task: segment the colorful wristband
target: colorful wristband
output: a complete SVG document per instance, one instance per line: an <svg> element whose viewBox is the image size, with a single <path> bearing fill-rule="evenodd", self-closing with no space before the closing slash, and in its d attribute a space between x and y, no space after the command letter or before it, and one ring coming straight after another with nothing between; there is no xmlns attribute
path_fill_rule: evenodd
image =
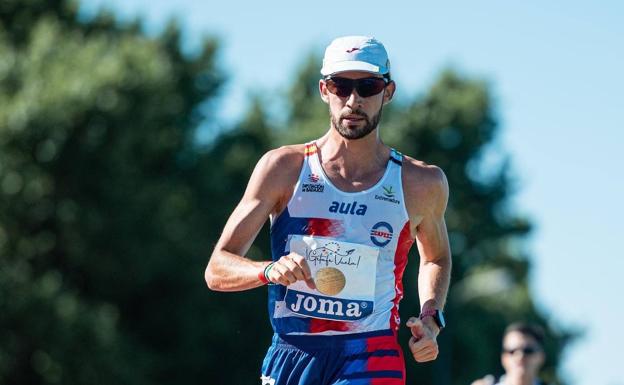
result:
<svg viewBox="0 0 624 385"><path fill-rule="evenodd" d="M273 267L274 263L275 262L271 262L260 272L258 274L258 278L263 284L267 284L271 282L270 281L268 278L268 274L271 268Z"/></svg>

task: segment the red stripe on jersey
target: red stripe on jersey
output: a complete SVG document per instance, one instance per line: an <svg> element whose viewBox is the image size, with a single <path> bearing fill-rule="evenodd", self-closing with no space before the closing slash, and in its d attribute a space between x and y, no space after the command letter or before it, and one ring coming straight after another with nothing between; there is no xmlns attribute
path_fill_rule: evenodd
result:
<svg viewBox="0 0 624 385"><path fill-rule="evenodd" d="M399 356L381 356L379 357L373 356L368 358L367 363L367 371L395 370L402 370L402 358Z"/></svg>
<svg viewBox="0 0 624 385"><path fill-rule="evenodd" d="M392 378L374 378L370 380L370 385L405 385L404 379Z"/></svg>
<svg viewBox="0 0 624 385"><path fill-rule="evenodd" d="M391 330L398 331L399 329L400 318L399 313L399 303L403 297L403 284L402 279L405 268L407 264L409 251L415 240L411 237L410 226L410 221L408 220L405 224L400 233L397 244L394 261L395 267L394 273L395 277L395 288L396 294L393 301L394 305L392 309L390 320L390 326Z"/></svg>
<svg viewBox="0 0 624 385"><path fill-rule="evenodd" d="M344 234L344 228L341 220L336 220L321 218L310 218L308 222L306 234L308 235L327 236L338 236Z"/></svg>
<svg viewBox="0 0 624 385"><path fill-rule="evenodd" d="M311 318L309 326L309 333L315 333L332 330L333 331L348 331L349 327L348 322Z"/></svg>

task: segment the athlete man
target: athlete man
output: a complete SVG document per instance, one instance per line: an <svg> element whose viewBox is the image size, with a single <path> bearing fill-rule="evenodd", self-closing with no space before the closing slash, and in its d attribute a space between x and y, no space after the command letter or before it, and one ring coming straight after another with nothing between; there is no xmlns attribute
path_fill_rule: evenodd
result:
<svg viewBox="0 0 624 385"><path fill-rule="evenodd" d="M402 278L411 245L416 239L421 258L418 279L421 313L406 321L412 335L408 346L417 362L434 360L438 353L436 338L444 324L442 313L449 285L451 260L444 215L448 197L447 181L441 169L403 155L385 145L380 138L378 126L383 106L392 100L396 85L391 79L387 51L377 39L360 36L348 36L334 40L326 49L319 83L320 97L329 106L330 128L324 136L307 144L286 146L269 151L258 161L242 199L227 222L206 269L205 278L210 289L221 291L241 291L269 284L269 313L275 334L262 367L262 384L387 384L405 384L405 363L396 337L400 324L398 308L403 292ZM272 261L252 261L244 256L268 217L271 221Z"/></svg>

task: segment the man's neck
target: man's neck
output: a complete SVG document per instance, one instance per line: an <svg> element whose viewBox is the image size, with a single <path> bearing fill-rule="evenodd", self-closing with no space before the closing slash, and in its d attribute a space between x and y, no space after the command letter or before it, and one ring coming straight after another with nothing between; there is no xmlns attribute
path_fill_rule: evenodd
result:
<svg viewBox="0 0 624 385"><path fill-rule="evenodd" d="M339 163L346 173L367 174L385 168L390 152L389 147L384 144L379 137L377 129L373 131L368 135L359 139L347 139L343 137L332 127L329 132L317 141L323 163Z"/></svg>

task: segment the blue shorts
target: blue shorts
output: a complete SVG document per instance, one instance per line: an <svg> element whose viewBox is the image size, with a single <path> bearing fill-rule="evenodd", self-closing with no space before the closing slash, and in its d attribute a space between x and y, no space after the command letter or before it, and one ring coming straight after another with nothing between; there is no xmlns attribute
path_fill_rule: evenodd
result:
<svg viewBox="0 0 624 385"><path fill-rule="evenodd" d="M262 366L262 385L405 385L405 366L402 351L393 332L388 330L351 335L327 336L295 336L275 334Z"/></svg>

